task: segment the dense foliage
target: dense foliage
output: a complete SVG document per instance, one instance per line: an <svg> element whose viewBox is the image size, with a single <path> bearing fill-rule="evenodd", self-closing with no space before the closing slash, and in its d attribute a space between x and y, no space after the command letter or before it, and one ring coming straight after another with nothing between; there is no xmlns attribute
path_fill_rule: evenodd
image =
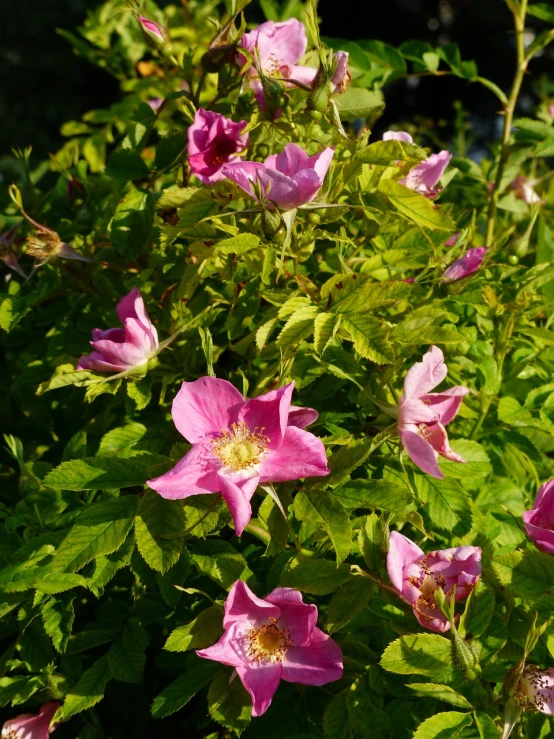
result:
<svg viewBox="0 0 554 739"><path fill-rule="evenodd" d="M15 181L0 194L2 292L0 296L2 419L6 442L0 499L0 702L3 720L36 714L5 725L2 736L46 737L51 719L59 737L253 737L299 739L549 737L554 706L554 487L547 484L554 475L554 187L550 169L554 148L554 106L544 80L535 117L515 116L522 80L554 38L554 12L549 4L509 0L517 49L513 88L504 93L452 44L437 48L413 40L394 48L377 40L320 39L314 2L263 0L268 25L248 27L248 0L194 0L164 9L109 0L92 12L78 35L63 32L77 52L121 80L122 99L108 110L94 110L62 127L67 143L47 161L31 168L30 150L14 152ZM378 140L371 131L385 108L387 84L407 76L454 75L494 96L503 114L503 136L480 163L465 157L463 115L449 145L407 123ZM530 43L524 33L527 13L542 21L545 29Z"/></svg>

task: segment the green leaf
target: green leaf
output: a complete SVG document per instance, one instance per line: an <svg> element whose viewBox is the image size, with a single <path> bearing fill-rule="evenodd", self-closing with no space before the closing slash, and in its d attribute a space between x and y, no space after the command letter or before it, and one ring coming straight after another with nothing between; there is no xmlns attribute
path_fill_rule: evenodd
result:
<svg viewBox="0 0 554 739"><path fill-rule="evenodd" d="M513 426L524 426L528 425L528 421L532 418L531 412L520 404L519 401L512 397L506 396L499 399L497 414L499 420Z"/></svg>
<svg viewBox="0 0 554 739"><path fill-rule="evenodd" d="M221 636L223 632L223 613L220 607L214 606L203 611L191 622L183 626L178 627L171 633L164 646L167 651L176 652L183 652L192 649L201 649L213 645Z"/></svg>
<svg viewBox="0 0 554 739"><path fill-rule="evenodd" d="M341 320L331 313L319 313L314 320L314 347L317 353L321 355L323 354L331 341Z"/></svg>
<svg viewBox="0 0 554 739"><path fill-rule="evenodd" d="M379 570L383 559L383 554L381 550L381 544L383 533L383 529L382 524L377 514L373 513L366 517L364 525L359 534L358 539L359 548L366 564L371 572L375 572Z"/></svg>
<svg viewBox="0 0 554 739"><path fill-rule="evenodd" d="M179 710L189 702L191 698L203 688L221 670L220 663L199 658L195 655L191 655L191 659L186 664L185 671L159 694L154 700L151 707L152 718L164 718Z"/></svg>
<svg viewBox="0 0 554 739"><path fill-rule="evenodd" d="M138 550L151 568L163 574L178 561L181 554L186 526L186 517L181 500L166 500L157 493L150 491L140 501L138 515L135 521L135 533Z"/></svg>
<svg viewBox="0 0 554 739"><path fill-rule="evenodd" d="M381 112L384 107L384 101L381 94L361 88L350 87L348 90L336 98L336 104L342 121L353 121L359 118L367 118L370 116L375 116Z"/></svg>
<svg viewBox="0 0 554 739"><path fill-rule="evenodd" d="M350 722L347 706L347 696L344 692L330 700L325 711L323 719L323 724L325 739L347 739L352 735L353 728Z"/></svg>
<svg viewBox="0 0 554 739"><path fill-rule="evenodd" d="M490 716L481 711L478 711L473 713L476 726L478 730L480 739L500 739L500 730Z"/></svg>
<svg viewBox="0 0 554 739"><path fill-rule="evenodd" d="M61 593L76 587L88 587L87 580L80 575L60 572L50 572L35 583L36 589L47 594L54 594Z"/></svg>
<svg viewBox="0 0 554 739"><path fill-rule="evenodd" d="M463 637L467 634L472 638L481 636L487 629L491 621L494 612L495 604L495 597L494 590L487 584L481 580L471 593L466 602L465 609L461 617L458 629Z"/></svg>
<svg viewBox="0 0 554 739"><path fill-rule="evenodd" d="M457 481L449 479L437 479L429 476L417 475L416 480L417 488L426 504L426 510L433 524L438 528L458 536L468 533L472 525L472 505L471 498Z"/></svg>
<svg viewBox="0 0 554 739"><path fill-rule="evenodd" d="M395 140L389 140L387 141L378 141L370 144L362 150L358 156L365 163L374 165L395 166L397 161L406 161L416 163L427 160L427 153L421 148L412 143Z"/></svg>
<svg viewBox="0 0 554 739"><path fill-rule="evenodd" d="M361 356L377 364L389 364L394 362L394 351L389 339L390 329L381 321L370 315L350 313L342 316L341 328L349 332L353 342L355 351Z"/></svg>
<svg viewBox="0 0 554 739"><path fill-rule="evenodd" d="M112 152L107 160L106 173L108 176L121 182L126 182L141 179L147 176L149 171L146 163L137 151L129 149L119 148Z"/></svg>
<svg viewBox="0 0 554 739"><path fill-rule="evenodd" d="M186 133L182 131L172 131L162 137L156 147L155 160L154 165L157 170L161 170L166 169L178 163L185 151L187 142Z"/></svg>
<svg viewBox="0 0 554 739"><path fill-rule="evenodd" d="M95 504L84 510L61 544L49 566L49 570L53 572L73 572L79 569L96 557L113 553L123 544L133 523L138 503L136 496L126 496L121 498L116 498Z"/></svg>
<svg viewBox="0 0 554 739"><path fill-rule="evenodd" d="M410 683L407 687L414 691L419 697L425 697L446 702L459 708L463 708L471 710L472 706L467 699L452 688L448 686L435 683Z"/></svg>
<svg viewBox="0 0 554 739"><path fill-rule="evenodd" d="M88 585L91 590L97 597L105 586L115 575L121 569L129 565L135 545L134 538L131 533L118 550L110 554L95 557L92 570L88 578Z"/></svg>
<svg viewBox="0 0 554 739"><path fill-rule="evenodd" d="M472 719L471 714L452 711L437 714L426 720L419 726L413 736L413 739L453 739L457 737L464 728L472 724Z"/></svg>
<svg viewBox="0 0 554 739"><path fill-rule="evenodd" d="M191 551L192 561L200 573L207 576L228 591L237 580L243 580L250 585L255 584L255 578L244 557L229 544L223 541L216 541L212 540L208 542L198 542Z"/></svg>
<svg viewBox="0 0 554 739"><path fill-rule="evenodd" d="M184 549L178 562L165 573L156 575L161 594L165 602L171 607L175 607L182 597L182 591L175 586L183 587L190 572L191 566L190 554Z"/></svg>
<svg viewBox="0 0 554 739"><path fill-rule="evenodd" d="M380 179L378 186L379 191L387 195L394 206L404 215L417 225L433 230L447 231L451 232L455 230L455 223L447 212L422 195L390 179Z"/></svg>
<svg viewBox="0 0 554 739"><path fill-rule="evenodd" d="M111 647L108 653L108 663L111 674L117 680L129 683L141 683L142 675L146 661L145 649L149 641L148 633L138 624L132 624L116 642Z"/></svg>
<svg viewBox="0 0 554 739"><path fill-rule="evenodd" d="M383 710L376 707L374 701L365 687L366 681L360 678L352 683L348 692L346 702L349 718L353 727L361 736L368 737L383 737L388 736L391 728L389 716Z"/></svg>
<svg viewBox="0 0 554 739"><path fill-rule="evenodd" d="M456 439L451 442L452 449L466 460L464 464L441 458L441 468L446 477L454 477L462 480L467 479L471 480L475 479L484 480L492 473L493 469L489 458L483 446L474 441L463 439Z"/></svg>
<svg viewBox="0 0 554 739"><path fill-rule="evenodd" d="M217 525L219 516L217 502L220 496L218 495L199 495L188 497L183 503L187 526L188 535L205 538Z"/></svg>
<svg viewBox="0 0 554 739"><path fill-rule="evenodd" d="M146 434L147 428L142 424L134 422L121 427L114 428L105 434L102 438L98 451L98 456L102 457L114 455L118 455L122 451L132 447Z"/></svg>
<svg viewBox="0 0 554 739"><path fill-rule="evenodd" d="M403 514L412 497L407 487L403 484L388 480L358 479L348 481L333 490L333 495L339 498L344 507L348 509L365 508L374 508L399 514Z"/></svg>
<svg viewBox="0 0 554 739"><path fill-rule="evenodd" d="M154 209L154 197L151 193L133 189L120 201L109 225L109 233L115 250L125 259L135 259L144 251L151 246L152 238L152 229Z"/></svg>
<svg viewBox="0 0 554 739"><path fill-rule="evenodd" d="M108 656L104 655L92 665L89 669L85 670L75 685L70 689L65 698L63 705L58 710L53 721L67 720L71 717L97 704L104 696L106 686L112 677L108 664Z"/></svg>
<svg viewBox="0 0 554 739"><path fill-rule="evenodd" d="M403 636L389 644L382 656L380 664L387 671L399 674L418 674L434 679L451 680L454 674L454 670L451 659L451 644L448 638L434 634L425 634L420 634Z"/></svg>
<svg viewBox="0 0 554 739"><path fill-rule="evenodd" d="M35 693L45 687L43 679L36 677L31 677L27 675L12 677L0 677L0 706L5 706L11 703L15 706L25 702Z"/></svg>
<svg viewBox="0 0 554 739"><path fill-rule="evenodd" d="M339 314L366 313L384 307L396 305L410 294L411 286L403 281L380 283L367 276L356 273L339 274L330 279L322 289L322 298L329 294L331 298L330 309Z"/></svg>
<svg viewBox="0 0 554 739"><path fill-rule="evenodd" d="M131 458L124 458L117 456L105 456L92 457L64 462L48 474L44 480L45 485L56 489L80 491L85 490L102 489L106 490L144 485L147 480L164 473L168 466L168 460L164 457L146 453L140 453Z"/></svg>
<svg viewBox="0 0 554 739"><path fill-rule="evenodd" d="M136 381L128 381L126 384L127 395L134 401L136 410L142 410L150 403L152 395L151 387L152 383L150 378L143 378Z"/></svg>
<svg viewBox="0 0 554 739"><path fill-rule="evenodd" d="M333 454L328 461L328 465L331 471L329 477L325 478L325 482L319 484L335 485L340 483L347 479L351 472L363 463L367 458L371 452L373 447L373 440L369 438L353 439L346 444L340 447L338 451ZM319 486L314 483L314 487Z"/></svg>
<svg viewBox="0 0 554 739"><path fill-rule="evenodd" d="M350 567L344 564L337 566L328 560L321 560L311 559L286 572L283 576L280 583L281 586L294 588L314 595L323 595L331 593L338 589L350 576Z"/></svg>
<svg viewBox="0 0 554 739"><path fill-rule="evenodd" d="M230 680L230 669L222 669L211 684L208 693L208 708L211 716L215 721L239 734L246 729L250 722L252 707L252 700L239 679Z"/></svg>
<svg viewBox="0 0 554 739"><path fill-rule="evenodd" d="M259 246L260 242L260 237L255 234L243 233L231 238L223 240L217 243L214 248L214 254L220 254L227 255L231 254L242 255Z"/></svg>
<svg viewBox="0 0 554 739"><path fill-rule="evenodd" d="M41 613L46 633L50 638L55 649L61 653L65 652L72 629L74 620L73 595L70 597L66 596L62 596L58 598L50 597L42 606Z"/></svg>
<svg viewBox="0 0 554 739"><path fill-rule="evenodd" d="M548 3L535 3L527 6L527 13L533 16L549 23L554 24L554 8Z"/></svg>
<svg viewBox="0 0 554 739"><path fill-rule="evenodd" d="M350 553L352 538L352 532L349 518L340 501L327 491L310 489L297 494L294 501L294 513L299 520L319 524L323 524L330 538L336 553L337 565L341 563Z"/></svg>
<svg viewBox="0 0 554 739"><path fill-rule="evenodd" d="M375 589L375 585L364 577L358 576L348 581L335 592L329 604L326 615L326 625L328 633L331 634L339 629L346 624L366 607L371 594Z"/></svg>
<svg viewBox="0 0 554 739"><path fill-rule="evenodd" d="M543 595L554 586L554 559L549 555L534 551L515 551L494 557L492 564L494 571L502 586L510 588L514 595L526 598L536 598Z"/></svg>

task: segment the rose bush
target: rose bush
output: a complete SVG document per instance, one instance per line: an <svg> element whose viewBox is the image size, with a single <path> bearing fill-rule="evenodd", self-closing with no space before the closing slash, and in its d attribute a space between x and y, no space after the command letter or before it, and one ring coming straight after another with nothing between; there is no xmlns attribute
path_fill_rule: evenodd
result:
<svg viewBox="0 0 554 739"><path fill-rule="evenodd" d="M541 79L536 109L519 118L518 95L537 54L550 53L554 15L548 4L509 0L516 52L513 87L504 92L451 44L438 47L408 39L398 49L376 40L320 39L314 2L262 3L267 21L253 25L247 0L157 6L106 0L70 39L77 51L121 81L121 100L63 125L64 145L46 162L34 162L30 149L14 152L2 185L0 335L3 356L0 416L6 440L0 497L0 700L4 737L173 737L295 739L548 737L553 708L554 476L554 177L554 86ZM478 163L465 155L463 119L447 140L439 127L402 121L385 132L380 125L390 83L419 76L457 76L498 102L503 134ZM524 32L531 17L543 28L531 43Z"/></svg>

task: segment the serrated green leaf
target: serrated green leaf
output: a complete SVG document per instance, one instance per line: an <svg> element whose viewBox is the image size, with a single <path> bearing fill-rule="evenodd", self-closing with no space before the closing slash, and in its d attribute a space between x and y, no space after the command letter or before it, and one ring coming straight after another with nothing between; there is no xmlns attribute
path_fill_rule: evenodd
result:
<svg viewBox="0 0 554 739"><path fill-rule="evenodd" d="M403 636L389 644L382 656L380 664L387 671L399 674L415 674L424 675L432 679L451 680L454 674L454 670L451 659L451 643L447 638L434 634L418 634Z"/></svg>
<svg viewBox="0 0 554 739"><path fill-rule="evenodd" d="M454 477L462 481L466 479L471 480L475 478L480 480L484 480L492 473L493 469L489 457L482 445L474 441L463 439L456 439L451 442L451 448L465 460L464 464L441 458L441 468L446 477Z"/></svg>
<svg viewBox="0 0 554 739"><path fill-rule="evenodd" d="M148 166L137 151L121 148L112 152L108 159L106 169L106 174L110 177L119 181L124 182L141 179L148 175Z"/></svg>
<svg viewBox="0 0 554 739"><path fill-rule="evenodd" d="M132 189L120 202L109 225L109 232L114 248L124 259L135 259L151 244L154 209L154 196L148 192Z"/></svg>
<svg viewBox="0 0 554 739"><path fill-rule="evenodd" d="M228 591L237 580L243 580L250 585L255 584L255 578L244 557L229 544L223 541L210 541L208 542L198 542L191 550L192 561L200 573L207 576Z"/></svg>
<svg viewBox="0 0 554 739"><path fill-rule="evenodd" d="M50 638L55 649L61 653L65 652L71 633L74 621L73 594L71 597L67 596L62 596L57 598L51 597L42 605L41 612L45 630Z"/></svg>
<svg viewBox="0 0 554 739"><path fill-rule="evenodd" d="M143 378L134 382L128 381L126 384L127 395L134 401L136 410L141 411L150 403L152 396L152 392L151 387L152 383L149 378Z"/></svg>
<svg viewBox="0 0 554 739"><path fill-rule="evenodd" d="M338 109L341 121L353 121L359 118L368 118L369 116L376 115L384 108L384 101L381 94L367 90L362 88L350 87L347 91L336 98L336 105Z"/></svg>
<svg viewBox="0 0 554 739"><path fill-rule="evenodd" d="M461 636L465 638L466 633L472 638L481 636L487 629L491 621L494 612L495 604L495 596L493 588L481 580L468 597L464 611L460 618L459 629Z"/></svg>
<svg viewBox="0 0 554 739"><path fill-rule="evenodd" d="M322 490L309 489L304 492L298 493L294 501L294 510L296 517L300 520L323 525L328 533L336 553L337 565L344 561L350 552L352 540L352 532L349 518L340 501L330 493Z"/></svg>
<svg viewBox="0 0 554 739"><path fill-rule="evenodd" d="M208 692L208 709L212 718L219 723L239 735L246 729L250 722L252 707L252 700L240 680L230 680L230 669L224 669L213 679Z"/></svg>
<svg viewBox="0 0 554 739"><path fill-rule="evenodd" d="M189 497L183 501L183 507L186 517L187 531L188 535L205 538L217 525L219 516L217 503L220 498L219 495L198 495Z"/></svg>
<svg viewBox="0 0 554 739"><path fill-rule="evenodd" d="M494 557L492 564L494 571L502 586L511 588L514 595L529 598L536 598L542 596L554 586L554 559L549 555L534 551L515 551Z"/></svg>
<svg viewBox="0 0 554 739"><path fill-rule="evenodd" d="M463 729L472 724L472 719L471 714L452 711L437 714L426 720L419 726L413 736L413 739L452 739L458 736Z"/></svg>
<svg viewBox="0 0 554 739"><path fill-rule="evenodd" d="M260 237L255 234L245 233L221 241L216 244L214 248L214 254L222 254L226 255L231 254L242 255L255 248L260 245Z"/></svg>
<svg viewBox="0 0 554 739"><path fill-rule="evenodd" d="M150 490L141 500L137 517L135 521L135 534L138 549L144 559L151 568L163 574L177 562L181 554L186 524L185 512L181 500L167 500Z"/></svg>
<svg viewBox="0 0 554 739"><path fill-rule="evenodd" d="M201 612L194 620L187 624L176 628L169 636L164 646L167 651L176 652L183 652L192 649L202 649L216 643L223 633L223 613L220 607L214 606Z"/></svg>
<svg viewBox="0 0 554 739"><path fill-rule="evenodd" d="M337 566L328 560L320 560L310 559L284 574L280 581L280 586L293 588L315 595L323 595L331 593L338 589L350 576L350 567L344 564Z"/></svg>
<svg viewBox="0 0 554 739"><path fill-rule="evenodd" d="M317 353L322 355L332 339L341 320L331 313L319 313L314 320L314 347Z"/></svg>
<svg viewBox="0 0 554 739"><path fill-rule="evenodd" d="M186 665L185 671L159 694L155 697L151 707L151 713L154 719L167 717L179 710L189 702L191 698L203 688L221 669L220 663L209 660L205 660L193 655Z"/></svg>
<svg viewBox="0 0 554 739"><path fill-rule="evenodd" d="M92 457L64 462L45 477L44 484L55 489L79 491L83 490L102 489L106 490L144 485L148 479L158 476L166 471L169 463L165 457L141 452L130 459L113 456L104 456Z"/></svg>
<svg viewBox="0 0 554 739"><path fill-rule="evenodd" d="M362 508L374 508L399 514L403 514L412 497L410 492L405 485L389 480L357 479L348 481L333 490L333 495L339 498L345 508L349 509Z"/></svg>
<svg viewBox="0 0 554 739"><path fill-rule="evenodd" d="M455 535L462 536L471 529L473 519L471 498L457 481L449 479L436 479L429 476L417 475L416 482L419 493L426 503L426 510L434 526Z"/></svg>
<svg viewBox="0 0 554 739"><path fill-rule="evenodd" d="M364 163L387 166L395 166L397 161L406 161L416 163L427 160L427 154L423 149L412 143L394 140L373 142L363 149L359 156Z"/></svg>
<svg viewBox="0 0 554 739"><path fill-rule="evenodd" d="M428 229L452 232L455 230L455 224L451 217L446 211L424 196L390 179L380 179L378 186L379 191L387 195L394 206L405 216L418 225Z"/></svg>
<svg viewBox="0 0 554 739"><path fill-rule="evenodd" d="M149 636L143 627L137 624L132 624L116 642L111 647L108 653L108 664L110 672L113 678L128 683L140 683L146 660L145 649L149 641Z"/></svg>
<svg viewBox="0 0 554 739"><path fill-rule="evenodd" d="M331 634L339 629L346 624L356 615L366 607L371 594L375 589L375 585L364 577L359 576L348 581L337 590L332 597L326 615L327 632Z"/></svg>
<svg viewBox="0 0 554 739"><path fill-rule="evenodd" d="M97 704L104 696L106 686L112 677L108 664L108 657L105 655L95 662L89 669L85 670L75 685L73 685L66 696L63 704L58 710L53 721L67 720L71 717Z"/></svg>
<svg viewBox="0 0 554 739"><path fill-rule="evenodd" d="M61 593L76 587L89 587L86 579L80 575L69 573L57 572L49 572L43 577L36 582L35 586L37 590L47 594L54 594Z"/></svg>
<svg viewBox="0 0 554 739"><path fill-rule="evenodd" d="M362 314L349 313L342 316L341 329L348 331L354 344L355 351L361 356L378 364L391 364L394 360L394 353L393 348L389 340L390 328L373 316Z"/></svg>
<svg viewBox="0 0 554 739"><path fill-rule="evenodd" d="M446 702L459 708L472 709L471 703L462 695L457 692L452 688L448 686L435 683L409 683L408 687L421 697L425 697Z"/></svg>
<svg viewBox="0 0 554 739"><path fill-rule="evenodd" d="M98 456L102 457L119 454L122 451L133 446L137 442L146 434L147 428L142 424L134 422L111 430L102 437L98 451Z"/></svg>

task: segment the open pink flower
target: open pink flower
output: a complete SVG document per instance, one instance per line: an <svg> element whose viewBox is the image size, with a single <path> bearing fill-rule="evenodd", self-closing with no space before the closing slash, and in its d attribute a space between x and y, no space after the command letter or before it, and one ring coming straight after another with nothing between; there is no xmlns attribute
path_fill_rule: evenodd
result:
<svg viewBox="0 0 554 739"><path fill-rule="evenodd" d="M124 371L145 364L158 348L158 338L156 329L150 320L144 306L144 302L138 288L134 288L131 292L120 301L116 309L118 316L124 327L105 330L93 329L91 345L95 350L91 353L80 358L76 370L91 370L101 372Z"/></svg>
<svg viewBox="0 0 554 739"><path fill-rule="evenodd" d="M222 171L223 166L237 160L237 154L245 150L248 144L249 135L240 133L247 125L246 120L236 123L220 114L199 108L195 115L194 124L188 128L188 159L193 172L203 184L209 185L226 178Z"/></svg>
<svg viewBox="0 0 554 739"><path fill-rule="evenodd" d="M5 722L2 727L0 735L1 739L48 739L49 735L56 729L57 725L50 727L50 723L56 712L60 702L49 702L42 706L38 715L28 714L22 714Z"/></svg>
<svg viewBox="0 0 554 739"><path fill-rule="evenodd" d="M341 679L343 670L341 647L316 626L318 611L316 605L304 604L300 592L289 588L276 588L264 600L255 596L244 582L238 580L232 587L226 601L223 623L225 632L218 642L211 647L196 651L198 656L235 667L241 681L253 699L252 717L261 716L268 708L282 678L287 682L318 686Z"/></svg>
<svg viewBox="0 0 554 739"><path fill-rule="evenodd" d="M546 670L542 670L528 663L525 667L513 697L516 704L523 710L539 711L547 715L554 715L554 668L550 668Z"/></svg>
<svg viewBox="0 0 554 739"><path fill-rule="evenodd" d="M317 69L304 66L298 66L297 63L306 52L307 44L306 32L302 23L295 18L282 22L267 21L252 31L243 35L241 45L245 49L249 51L265 77L283 79L288 87L292 85L285 80L293 79L308 86L312 83L317 73ZM264 93L257 69L253 64L246 70L246 77L261 107L265 109ZM240 53L237 57L237 63L242 67L246 62L246 57Z"/></svg>
<svg viewBox="0 0 554 739"><path fill-rule="evenodd" d="M438 183L442 177L452 157L449 151L444 150L436 154L432 154L424 161L412 168L406 177L399 180L399 183L431 199L435 198L442 188ZM413 139L409 133L400 131L388 131L383 136L383 140L397 140L405 142L412 143Z"/></svg>
<svg viewBox="0 0 554 739"><path fill-rule="evenodd" d="M277 155L271 155L262 163L251 161L241 161L223 166L223 174L233 181L250 196L257 199L252 185L257 182L264 196L282 210L287 210L299 207L313 200L322 185L334 154L333 148L326 148L319 154L309 156L298 144L290 143L285 146L284 151Z"/></svg>
<svg viewBox="0 0 554 739"><path fill-rule="evenodd" d="M421 625L435 632L442 633L450 630L450 623L436 604L434 593L439 589L443 590L449 603L452 596L452 588L456 585L455 598L456 602L466 598L477 584L481 575L481 548L472 546L464 546L443 550L439 550L426 554L413 542L398 532L391 532L389 551L387 555L387 569L390 580L397 592L412 608L415 616Z"/></svg>
<svg viewBox="0 0 554 739"><path fill-rule="evenodd" d="M484 247L475 247L467 250L463 256L451 264L444 272L441 282L452 282L469 276L478 270L484 260L487 249Z"/></svg>
<svg viewBox="0 0 554 739"><path fill-rule="evenodd" d="M456 416L464 396L469 392L468 388L456 386L438 393L429 392L445 379L447 370L442 351L433 345L424 356L422 361L412 365L404 380L404 392L400 399L398 410L398 433L410 459L425 472L437 478L444 478L438 464L438 456L441 455L450 460L458 462L466 461L450 448L445 426Z"/></svg>
<svg viewBox="0 0 554 739"><path fill-rule="evenodd" d="M532 509L524 512L522 516L527 533L540 551L550 554L554 554L554 478L541 486L535 499Z"/></svg>
<svg viewBox="0 0 554 739"><path fill-rule="evenodd" d="M230 510L237 535L241 535L252 515L250 501L259 483L279 482L329 474L323 443L318 438L303 429L317 418L317 412L307 408L294 408L290 406L294 383L249 400L244 398L232 384L224 380L210 377L203 377L193 382L184 382L173 402L172 415L177 429L192 445L192 449L166 474L149 481L148 485L167 499L180 499L199 494L221 492Z"/></svg>

